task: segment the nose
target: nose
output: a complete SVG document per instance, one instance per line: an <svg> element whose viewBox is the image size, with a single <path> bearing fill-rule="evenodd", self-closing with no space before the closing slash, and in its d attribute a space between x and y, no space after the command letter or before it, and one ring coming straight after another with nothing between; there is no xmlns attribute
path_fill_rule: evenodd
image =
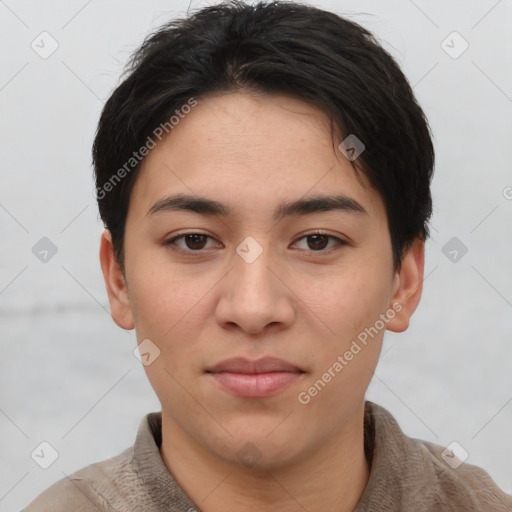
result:
<svg viewBox="0 0 512 512"><path fill-rule="evenodd" d="M231 270L221 282L221 295L216 308L216 319L223 328L232 329L239 328L249 334L258 334L266 330L284 328L292 324L296 314L296 298L287 281L287 277L279 261L273 257L271 249L267 247L265 249L253 239L252 244L245 245L241 244L233 256L233 266Z"/></svg>

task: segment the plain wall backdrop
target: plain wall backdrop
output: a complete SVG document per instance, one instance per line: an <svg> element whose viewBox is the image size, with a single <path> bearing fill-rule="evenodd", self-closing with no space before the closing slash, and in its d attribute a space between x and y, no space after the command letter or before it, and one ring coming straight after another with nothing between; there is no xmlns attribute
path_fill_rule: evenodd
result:
<svg viewBox="0 0 512 512"><path fill-rule="evenodd" d="M134 357L135 333L121 330L112 321L98 258L101 225L95 200L90 147L103 103L117 83L129 55L151 30L188 10L189 1L72 0L68 1L0 0L0 143L1 147L0 174L0 323L0 511L17 511L57 480L90 463L112 457L133 444L142 415L160 408L139 361ZM317 0L309 3L348 16L372 31L402 66L432 126L437 156L433 190L432 238L427 243L423 298L405 334L386 333L381 359L366 397L390 410L406 434L445 446L456 440L469 454L467 462L483 467L503 490L511 493L512 425L512 143L512 4L511 0L447 1ZM59 453L50 468L42 469L30 455L46 441ZM207 3L193 1L191 10Z"/></svg>

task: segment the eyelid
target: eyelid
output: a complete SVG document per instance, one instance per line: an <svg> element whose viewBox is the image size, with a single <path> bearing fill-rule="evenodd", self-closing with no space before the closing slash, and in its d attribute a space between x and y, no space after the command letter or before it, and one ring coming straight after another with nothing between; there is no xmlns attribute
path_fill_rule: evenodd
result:
<svg viewBox="0 0 512 512"><path fill-rule="evenodd" d="M343 246L348 245L348 242L342 238L328 233L322 230L314 230L316 231L306 233L300 236L295 240L294 244L299 241L309 236L318 235L323 235L331 239L336 240L336 245L328 249L320 250L316 251L308 249L304 249L304 251L309 254L327 254L338 248Z"/></svg>
<svg viewBox="0 0 512 512"><path fill-rule="evenodd" d="M328 238L336 240L336 246L323 250L314 251L314 250L303 249L301 250L309 254L324 254L329 253L339 247L348 245L347 241L339 237L320 230L309 232L307 232L295 239L294 244L303 239L315 235L323 235L328 237ZM206 233L195 231L189 231L178 234L163 242L164 247L174 245L176 241L183 239L188 235L199 235L213 240L217 240L214 237ZM199 255L208 251L205 249L198 250L182 249L177 247L175 250L189 254L195 254Z"/></svg>
<svg viewBox="0 0 512 512"><path fill-rule="evenodd" d="M176 246L176 245L175 242L184 238L189 235L198 235L206 237L207 239L216 240L213 236L209 235L209 234L196 231L187 231L173 236L169 239L164 240L161 245L168 246L175 246L171 249L184 253L191 254L195 255L195 254L199 255L208 251L206 249L196 250L196 251L188 249L182 249Z"/></svg>

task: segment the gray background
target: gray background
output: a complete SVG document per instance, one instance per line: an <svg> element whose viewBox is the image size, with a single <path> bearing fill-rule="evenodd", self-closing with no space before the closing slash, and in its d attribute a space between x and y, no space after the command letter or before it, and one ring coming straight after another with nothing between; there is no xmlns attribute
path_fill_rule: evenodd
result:
<svg viewBox="0 0 512 512"><path fill-rule="evenodd" d="M99 113L128 56L150 30L188 9L189 1L38 1L0 0L0 142L1 146L0 221L2 248L0 255L0 444L0 511L17 511L55 481L92 462L113 456L132 444L142 415L160 408L141 365L132 352L136 345L134 333L120 330L111 319L98 259L99 238L102 230L95 205L90 150ZM318 1L310 3L348 15L374 32L403 67L432 126L437 152L436 174L433 183L435 210L427 250L423 299L406 333L387 333L382 357L367 396L393 413L406 434L446 446L456 439L469 453L468 462L485 468L501 488L511 493L512 357L512 187L511 159L512 111L512 1L449 1L358 1ZM34 462L30 453L45 440L58 450L58 459L46 471ZM57 254L42 263L31 250L42 237L48 237L57 248ZM46 30L60 46L45 60L31 46L32 41L48 51L51 41L38 35ZM468 50L454 59L463 42L454 35L447 40L451 57L441 44L455 30L470 44ZM454 236L459 240L458 261L452 261L445 246ZM462 255L461 242L469 249ZM193 1L192 8L206 4Z"/></svg>

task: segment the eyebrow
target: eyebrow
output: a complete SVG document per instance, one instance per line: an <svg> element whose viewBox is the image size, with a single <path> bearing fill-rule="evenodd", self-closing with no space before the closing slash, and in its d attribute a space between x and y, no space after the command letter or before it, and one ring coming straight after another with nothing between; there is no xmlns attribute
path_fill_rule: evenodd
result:
<svg viewBox="0 0 512 512"><path fill-rule="evenodd" d="M287 217L298 215L304 215L336 210L358 214L368 214L362 205L355 200L345 195L338 194L336 195L319 195L279 204L274 211L273 219L277 221ZM153 204L146 215L151 215L161 212L174 211L178 210L187 211L192 211L203 215L228 217L233 214L232 209L227 205L208 198L182 194L178 194L162 198Z"/></svg>

